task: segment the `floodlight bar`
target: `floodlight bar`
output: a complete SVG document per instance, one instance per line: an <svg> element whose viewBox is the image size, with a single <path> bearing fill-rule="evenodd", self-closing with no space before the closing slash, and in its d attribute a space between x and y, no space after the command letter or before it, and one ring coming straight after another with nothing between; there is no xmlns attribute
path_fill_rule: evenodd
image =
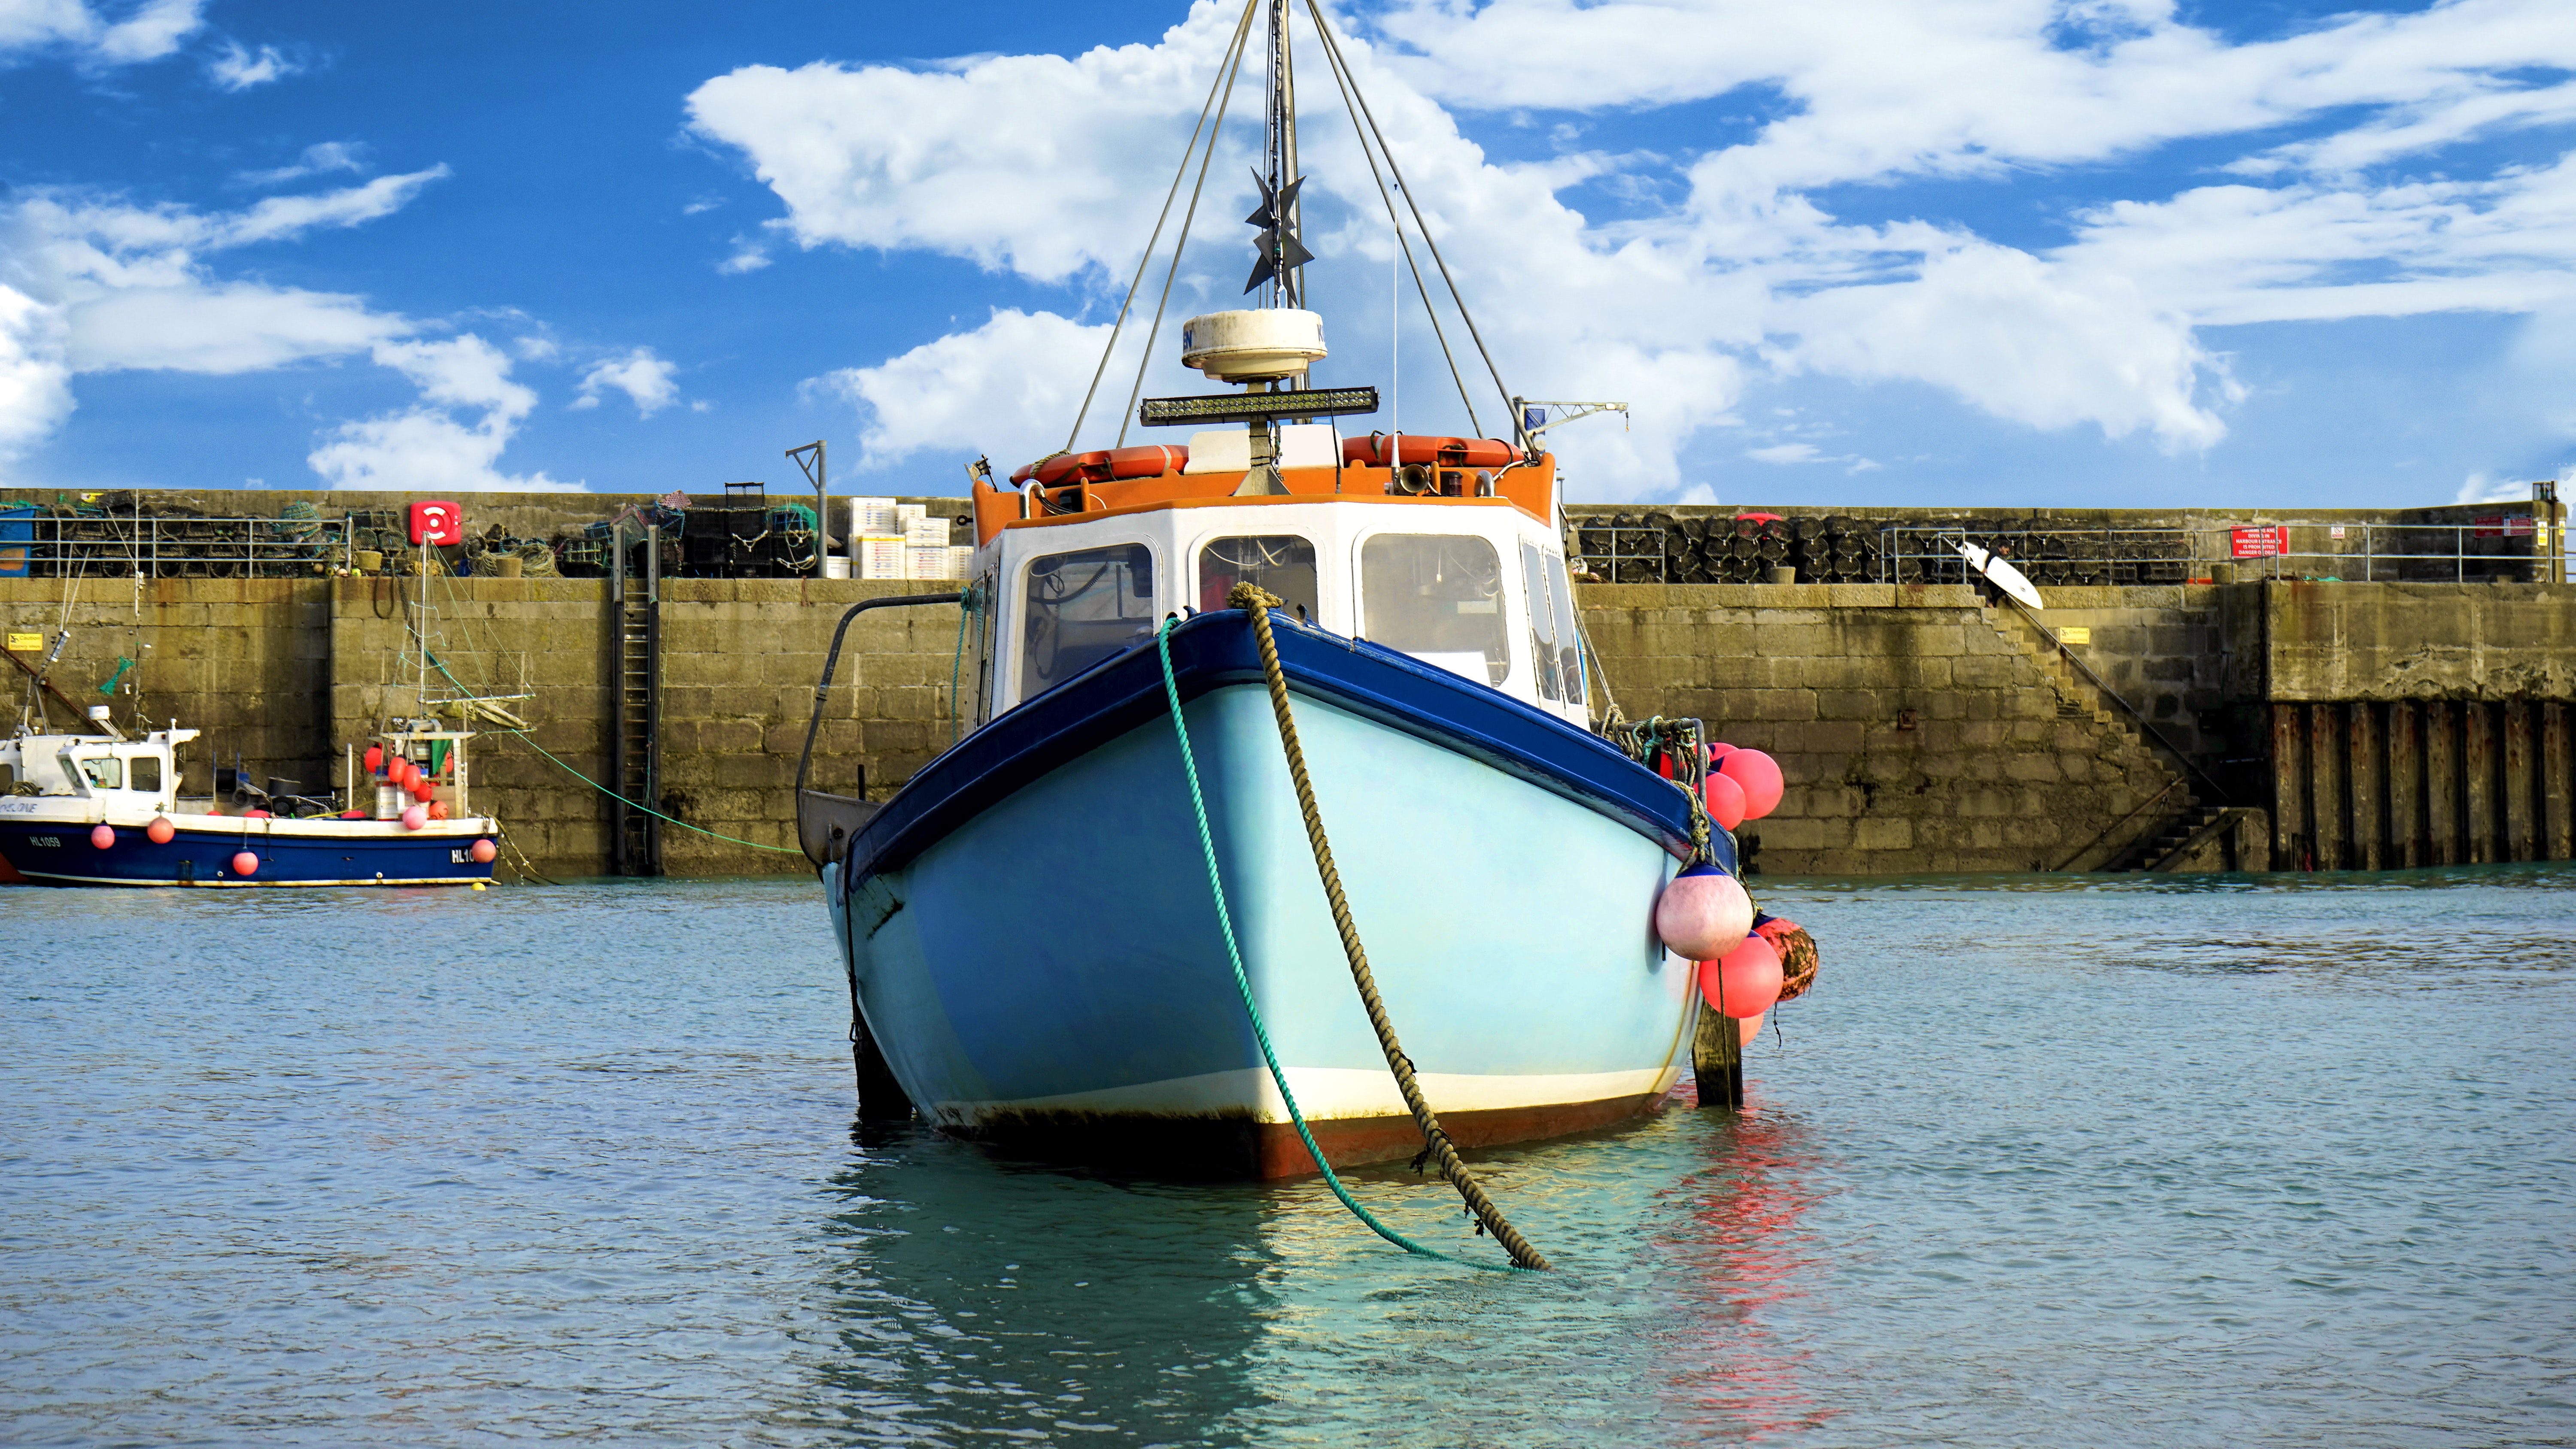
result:
<svg viewBox="0 0 2576 1449"><path fill-rule="evenodd" d="M1372 386L1147 399L1139 405L1138 420L1143 426L1156 426L1310 418L1372 413L1379 409L1378 391Z"/></svg>

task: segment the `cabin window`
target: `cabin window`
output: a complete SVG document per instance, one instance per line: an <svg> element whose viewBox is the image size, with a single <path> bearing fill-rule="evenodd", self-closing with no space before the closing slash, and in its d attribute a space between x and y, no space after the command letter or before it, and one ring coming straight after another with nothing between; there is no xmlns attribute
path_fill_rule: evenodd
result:
<svg viewBox="0 0 2576 1449"><path fill-rule="evenodd" d="M1201 610L1226 609L1228 597L1236 584L1247 581L1281 598L1291 611L1303 609L1303 617L1313 621L1319 612L1315 548L1307 539L1292 535L1222 537L1205 545L1199 558Z"/></svg>
<svg viewBox="0 0 2576 1449"><path fill-rule="evenodd" d="M1423 534L1380 534L1367 539L1361 549L1361 587L1365 636L1377 643L1473 678L1480 663L1489 683L1499 686L1510 674L1499 554L1488 540L1470 536Z"/></svg>
<svg viewBox="0 0 2576 1449"><path fill-rule="evenodd" d="M129 766L130 776L130 788L137 791L156 793L162 790L162 772L160 759L156 756L137 756L131 758Z"/></svg>
<svg viewBox="0 0 2576 1449"><path fill-rule="evenodd" d="M81 760L80 767L93 788L106 789L122 789L124 777L123 763L115 757Z"/></svg>
<svg viewBox="0 0 2576 1449"><path fill-rule="evenodd" d="M1562 697L1556 640L1556 619L1550 599L1550 583L1541 549L1525 540L1520 547L1527 601L1530 645L1538 693L1548 701L1560 701Z"/></svg>
<svg viewBox="0 0 2576 1449"><path fill-rule="evenodd" d="M1559 653L1559 676L1564 702L1583 705L1588 709L1588 690L1583 659L1582 642L1571 583L1564 558L1560 555L1550 555L1547 560L1556 625L1555 635Z"/></svg>
<svg viewBox="0 0 2576 1449"><path fill-rule="evenodd" d="M1152 551L1144 544L1127 544L1054 555L1034 560L1028 571L1021 646L1020 695L1024 699L1062 682L1150 637L1155 623Z"/></svg>

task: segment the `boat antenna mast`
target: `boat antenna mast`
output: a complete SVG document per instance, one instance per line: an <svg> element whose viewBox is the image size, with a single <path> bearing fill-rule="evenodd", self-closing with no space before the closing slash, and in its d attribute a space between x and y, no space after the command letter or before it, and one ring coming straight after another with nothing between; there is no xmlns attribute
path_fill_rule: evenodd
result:
<svg viewBox="0 0 2576 1449"><path fill-rule="evenodd" d="M1303 179L1298 170L1295 97L1287 0L1270 0L1268 7L1268 56L1266 173L1255 171L1262 201L1245 222L1261 229L1255 241L1258 259L1245 288L1247 294L1268 284L1267 305L1276 308L1301 309L1307 307L1301 267L1313 257L1300 239L1302 208L1298 198Z"/></svg>

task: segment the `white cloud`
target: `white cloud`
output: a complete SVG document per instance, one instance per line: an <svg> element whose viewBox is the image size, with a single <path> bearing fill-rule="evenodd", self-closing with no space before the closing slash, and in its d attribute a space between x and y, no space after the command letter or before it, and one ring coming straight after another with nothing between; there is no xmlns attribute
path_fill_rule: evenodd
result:
<svg viewBox="0 0 2576 1449"><path fill-rule="evenodd" d="M2530 482L2520 479L2496 479L2484 470L2470 474L2464 481L2454 497L2454 504L2467 505L2529 501L2532 495Z"/></svg>
<svg viewBox="0 0 2576 1449"><path fill-rule="evenodd" d="M298 73L304 68L273 45L262 45L254 54L236 41L226 41L224 49L207 61L208 76L219 88L229 92L240 92Z"/></svg>
<svg viewBox="0 0 2576 1449"><path fill-rule="evenodd" d="M309 176L321 175L343 170L355 172L365 170L367 148L359 143L324 142L308 146L295 164L277 168L237 173L235 180L246 185L262 187L280 185Z"/></svg>
<svg viewBox="0 0 2576 1449"><path fill-rule="evenodd" d="M1052 313L996 309L981 328L940 338L873 367L844 369L811 381L808 388L836 394L868 410L860 441L863 467L884 467L925 449L972 450L1003 460L1033 458L1060 446L1109 332L1107 325L1084 326Z"/></svg>
<svg viewBox="0 0 2576 1449"><path fill-rule="evenodd" d="M1789 443L1745 450L1744 456L1755 461L1774 464L1794 464L1815 461L1820 458L1820 450L1811 444Z"/></svg>
<svg viewBox="0 0 2576 1449"><path fill-rule="evenodd" d="M569 406L578 410L597 407L603 389L614 388L627 394L634 403L640 416L648 418L655 412L679 400L675 364L656 356L651 348L639 347L623 357L596 362L581 378L578 399Z"/></svg>
<svg viewBox="0 0 2576 1449"><path fill-rule="evenodd" d="M309 465L333 487L425 492L542 491L582 486L561 484L541 472L524 476L500 473L494 464L538 399L532 390L511 380L510 357L475 334L440 341L380 344L373 349L373 361L402 373L421 389L422 405L341 425L307 457ZM481 411L477 419L459 419L458 409Z"/></svg>
<svg viewBox="0 0 2576 1449"><path fill-rule="evenodd" d="M721 275L742 275L769 266L772 260L757 242L737 237L734 242L735 252L716 267Z"/></svg>
<svg viewBox="0 0 2576 1449"><path fill-rule="evenodd" d="M2391 174L2466 139L2533 133L2576 117L2576 9L2559 0L2450 0L2411 14L2342 14L2251 44L2184 22L2169 0L1838 0L1792 8L1754 0L1404 0L1344 45L1512 385L1534 396L1620 396L1636 405L1634 432L1567 429L1562 450L1583 491L1626 497L1680 486L1679 458L1703 429L1726 426L1752 372L1931 384L1983 413L2038 429L2087 428L2185 453L2218 446L2242 391L2199 336L2207 326L2453 310L2530 311L2576 303L2576 159L2520 167L2472 158L2448 176ZM927 250L1088 294L1125 281L1233 17L1205 3L1156 42L1057 56L982 56L925 67L749 67L705 82L689 100L696 134L737 149L786 206L775 226L802 245ZM2064 244L2010 246L1945 218L1863 224L1831 214L1821 188L1871 207L1869 187L1923 176L2004 184L2036 170L2072 171L2116 199L2062 216ZM1309 228L1328 300L1383 292L1386 231L1313 45L1304 41ZM1724 97L1758 118L1743 141L1689 152L1705 121L1677 121L1672 159L1639 153L1500 163L1462 134L1448 109L1513 114L1577 144L1569 112L1647 110ZM1198 225L1206 274L1185 273L1176 308L1226 304L1240 255L1241 166L1222 156ZM992 324L838 376L885 389L915 372L982 374ZM2190 141L2196 165L2227 167L2234 137L2237 184L2174 187L2136 159ZM1618 199L1617 219L1587 218L1566 200L1578 185ZM970 430L900 426L881 445L906 449ZM1247 108L1229 135L1250 142L1259 112Z"/></svg>
<svg viewBox="0 0 2576 1449"><path fill-rule="evenodd" d="M752 65L706 81L687 100L692 130L746 154L760 179L788 203L787 229L799 244L928 249L1053 282L1091 265L1128 266L1146 228L1135 216L1142 196L1160 193L1235 17L1204 1L1159 44L1100 47L1070 59L1051 55L988 56L925 71L817 62L792 70ZM1259 132L1257 101L1249 129Z"/></svg>
<svg viewBox="0 0 2576 1449"><path fill-rule="evenodd" d="M69 359L74 371L163 370L225 375L266 370L309 359L350 355L411 332L414 324L400 316L372 311L360 297L244 283L118 288L69 306Z"/></svg>
<svg viewBox="0 0 2576 1449"><path fill-rule="evenodd" d="M201 0L150 0L127 8L123 19L113 21L80 0L0 0L0 65L19 58L50 53L61 54L84 66L139 64L167 57L202 26Z"/></svg>
<svg viewBox="0 0 2576 1449"><path fill-rule="evenodd" d="M69 368L64 359L63 319L58 309L49 308L24 293L0 283L0 466L6 464L48 436L74 409Z"/></svg>

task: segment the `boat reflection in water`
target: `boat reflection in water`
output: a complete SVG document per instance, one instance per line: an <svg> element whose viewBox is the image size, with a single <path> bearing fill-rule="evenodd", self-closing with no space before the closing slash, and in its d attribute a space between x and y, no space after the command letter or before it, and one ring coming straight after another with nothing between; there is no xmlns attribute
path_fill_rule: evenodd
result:
<svg viewBox="0 0 2576 1449"><path fill-rule="evenodd" d="M1680 1340L1664 1362L1673 1421L1699 1424L1711 1440L1754 1439L1818 1428L1842 1412L1804 1389L1797 1369L1808 1354L1774 1329L1769 1310L1806 1293L1823 1268L1821 1239L1801 1225L1805 1214L1833 1192L1820 1179L1818 1150L1802 1120L1791 1112L1757 1107L1738 1114L1692 1114L1688 1119L1703 1136L1703 1163L1663 1191L1656 1215L1672 1226L1661 1235Z"/></svg>

